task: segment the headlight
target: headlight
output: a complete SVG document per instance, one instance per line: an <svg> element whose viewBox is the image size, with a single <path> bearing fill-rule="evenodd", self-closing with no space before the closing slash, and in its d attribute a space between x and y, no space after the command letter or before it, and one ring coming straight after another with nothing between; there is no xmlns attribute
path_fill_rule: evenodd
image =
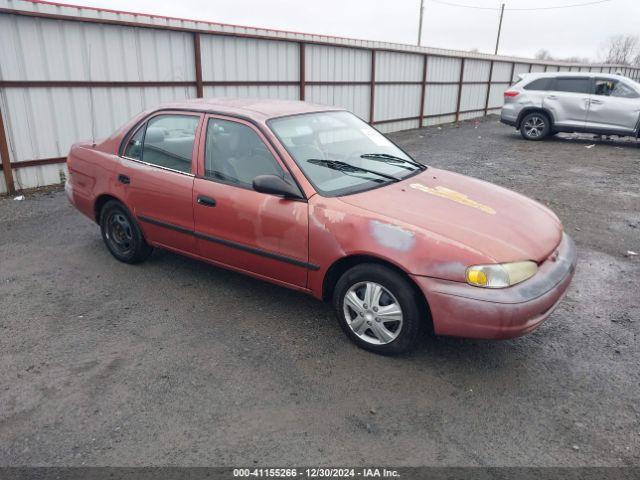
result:
<svg viewBox="0 0 640 480"><path fill-rule="evenodd" d="M512 263L472 266L466 269L466 280L470 285L487 288L505 288L519 283L533 276L537 271L537 264L532 261L521 261Z"/></svg>

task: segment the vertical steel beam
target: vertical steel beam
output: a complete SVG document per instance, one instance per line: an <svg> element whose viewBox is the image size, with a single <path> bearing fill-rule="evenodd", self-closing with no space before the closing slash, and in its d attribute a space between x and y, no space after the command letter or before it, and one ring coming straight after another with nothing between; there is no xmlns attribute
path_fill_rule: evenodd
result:
<svg viewBox="0 0 640 480"><path fill-rule="evenodd" d="M426 95L427 68L428 60L428 55L424 53L423 58L423 67L422 78L420 104L419 124L419 128L423 128L424 112L424 107Z"/></svg>
<svg viewBox="0 0 640 480"><path fill-rule="evenodd" d="M485 103L484 112L484 116L487 116L490 97L491 88L492 84L492 77L494 65L494 60L490 60L490 66L488 79L486 96Z"/></svg>
<svg viewBox="0 0 640 480"><path fill-rule="evenodd" d="M299 84L300 82L299 89L299 98L301 101L305 101L306 79L306 72L305 61L306 57L305 50L305 45L302 41L299 44Z"/></svg>
<svg viewBox="0 0 640 480"><path fill-rule="evenodd" d="M2 111L0 109L0 156L2 159L2 168L5 180L6 188L9 195L16 194L12 171L10 160L7 136L3 119Z"/></svg>
<svg viewBox="0 0 640 480"><path fill-rule="evenodd" d="M370 119L369 123L373 124L374 120L375 94L375 80L376 74L375 76L376 68L376 50L372 48L371 53L371 63L370 86Z"/></svg>
<svg viewBox="0 0 640 480"><path fill-rule="evenodd" d="M457 123L459 120L462 91L465 63L465 58L462 58L461 60L459 80L458 83L458 91L456 107L455 120Z"/></svg>
<svg viewBox="0 0 640 480"><path fill-rule="evenodd" d="M201 51L200 32L194 32L194 53L195 67L196 89L196 94L197 98L203 98L203 90L202 67Z"/></svg>

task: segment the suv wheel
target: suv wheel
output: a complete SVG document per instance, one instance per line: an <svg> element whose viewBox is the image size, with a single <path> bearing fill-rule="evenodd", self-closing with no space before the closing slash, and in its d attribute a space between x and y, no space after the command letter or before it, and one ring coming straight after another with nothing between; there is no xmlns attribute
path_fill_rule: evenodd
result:
<svg viewBox="0 0 640 480"><path fill-rule="evenodd" d="M543 113L538 112L534 112L528 114L522 119L520 129L521 134L524 139L533 141L542 140L550 134L551 128L550 122L547 116Z"/></svg>
<svg viewBox="0 0 640 480"><path fill-rule="evenodd" d="M136 222L125 207L119 201L111 200L105 204L100 213L100 226L103 239L107 247L113 256L120 261L131 264L139 263L147 259L152 252L153 248L146 243L141 230Z"/></svg>
<svg viewBox="0 0 640 480"><path fill-rule="evenodd" d="M335 313L343 330L352 341L362 348L385 355L394 355L407 352L415 347L423 332L427 321L417 300L414 286L401 274L387 267L376 264L360 264L345 272L336 284L333 302Z"/></svg>

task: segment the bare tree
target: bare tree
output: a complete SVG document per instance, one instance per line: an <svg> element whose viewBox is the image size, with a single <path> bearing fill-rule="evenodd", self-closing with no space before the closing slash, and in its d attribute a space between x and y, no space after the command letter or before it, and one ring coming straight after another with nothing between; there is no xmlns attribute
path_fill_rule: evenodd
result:
<svg viewBox="0 0 640 480"><path fill-rule="evenodd" d="M535 55L535 59L540 60L554 60L549 51L545 49L540 49Z"/></svg>
<svg viewBox="0 0 640 480"><path fill-rule="evenodd" d="M640 37L628 34L626 35L618 35L610 37L607 41L604 46L603 58L606 63L626 65L629 65L640 60Z"/></svg>

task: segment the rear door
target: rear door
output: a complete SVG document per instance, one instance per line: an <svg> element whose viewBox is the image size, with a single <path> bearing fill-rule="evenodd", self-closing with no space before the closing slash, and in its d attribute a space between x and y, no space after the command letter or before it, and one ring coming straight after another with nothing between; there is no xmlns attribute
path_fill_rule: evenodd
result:
<svg viewBox="0 0 640 480"><path fill-rule="evenodd" d="M640 94L633 87L618 79L606 78L595 78L594 93L591 98L587 121L587 126L594 130L612 130L631 134L635 132L640 116Z"/></svg>
<svg viewBox="0 0 640 480"><path fill-rule="evenodd" d="M195 168L194 155L197 150L197 141L202 115L179 112L162 112L151 117L129 138L121 156L120 167L116 181L123 184L126 197L125 201L138 220L146 238L153 243L176 250L193 253L195 248L192 194Z"/></svg>
<svg viewBox="0 0 640 480"><path fill-rule="evenodd" d="M559 126L583 128L586 126L592 80L588 77L568 76L566 77L556 77L551 86L551 90L546 93L543 102L544 107L550 111L554 118L554 124Z"/></svg>
<svg viewBox="0 0 640 480"><path fill-rule="evenodd" d="M279 196L257 192L252 187L253 179L259 175L277 175L295 185L288 170L279 158L277 153L258 129L248 122L230 117L208 116L202 132L199 153L198 174L194 182L193 203L197 247L200 255L221 264L253 274L300 287L306 287L308 269L315 267L308 265L308 205L306 200L285 199Z"/></svg>

